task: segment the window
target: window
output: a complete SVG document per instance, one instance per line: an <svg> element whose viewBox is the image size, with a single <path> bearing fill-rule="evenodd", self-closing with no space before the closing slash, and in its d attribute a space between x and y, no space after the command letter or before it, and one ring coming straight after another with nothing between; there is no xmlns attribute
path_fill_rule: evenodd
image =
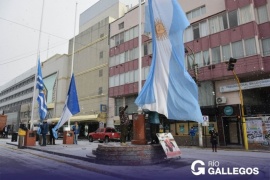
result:
<svg viewBox="0 0 270 180"><path fill-rule="evenodd" d="M119 54L115 56L115 65L121 64L120 63L120 54Z"/></svg>
<svg viewBox="0 0 270 180"><path fill-rule="evenodd" d="M244 55L242 41L240 41L232 43L232 53L234 58L242 58Z"/></svg>
<svg viewBox="0 0 270 180"><path fill-rule="evenodd" d="M238 26L238 21L237 10L233 11L232 11L228 13L229 18L229 22L230 28L232 28Z"/></svg>
<svg viewBox="0 0 270 180"><path fill-rule="evenodd" d="M129 35L129 31L125 31L125 41L129 41L130 39Z"/></svg>
<svg viewBox="0 0 270 180"><path fill-rule="evenodd" d="M184 33L184 42L188 42L193 40L193 31L191 26L187 28Z"/></svg>
<svg viewBox="0 0 270 180"><path fill-rule="evenodd" d="M134 70L134 82L138 82L139 81L138 78L138 71L140 70L136 69L138 70Z"/></svg>
<svg viewBox="0 0 270 180"><path fill-rule="evenodd" d="M125 62L125 52L124 52L120 54L119 56L120 60L119 58L119 64L121 64Z"/></svg>
<svg viewBox="0 0 270 180"><path fill-rule="evenodd" d="M250 5L243 7L240 9L240 23L243 24L244 24L251 21L252 19L252 15L250 9Z"/></svg>
<svg viewBox="0 0 270 180"><path fill-rule="evenodd" d="M201 52L199 52L195 54L195 64L193 65L197 64L199 66L197 67L202 67L203 66L203 62L201 56ZM193 66L193 68L194 68L194 67Z"/></svg>
<svg viewBox="0 0 270 180"><path fill-rule="evenodd" d="M120 40L119 39L121 45L121 43L124 43L124 32L122 32L122 34L121 32L119 36Z"/></svg>
<svg viewBox="0 0 270 180"><path fill-rule="evenodd" d="M148 55L148 48L147 44L148 46L147 42L146 45L145 43L143 48L145 48L143 50L144 54L145 55L143 56Z"/></svg>
<svg viewBox="0 0 270 180"><path fill-rule="evenodd" d="M110 40L110 47L114 47L115 45L115 37L112 37Z"/></svg>
<svg viewBox="0 0 270 180"><path fill-rule="evenodd" d="M98 92L98 93L100 96L103 92L102 87L99 87Z"/></svg>
<svg viewBox="0 0 270 180"><path fill-rule="evenodd" d="M101 51L99 55L99 58L102 59L103 57L103 51Z"/></svg>
<svg viewBox="0 0 270 180"><path fill-rule="evenodd" d="M220 63L221 61L220 57L221 59L220 54L220 47L215 47L217 48L213 48L212 51L212 64Z"/></svg>
<svg viewBox="0 0 270 180"><path fill-rule="evenodd" d="M109 67L111 67L115 66L115 56L111 57L110 56L109 63Z"/></svg>
<svg viewBox="0 0 270 180"><path fill-rule="evenodd" d="M267 22L269 18L268 17L268 13L266 5L262 6L257 8L258 17L258 20L259 24Z"/></svg>
<svg viewBox="0 0 270 180"><path fill-rule="evenodd" d="M123 22L119 24L118 23L119 30L120 30L124 28L124 22Z"/></svg>
<svg viewBox="0 0 270 180"><path fill-rule="evenodd" d="M200 37L199 24L194 25L192 26L193 28L193 33L194 39L199 39Z"/></svg>
<svg viewBox="0 0 270 180"><path fill-rule="evenodd" d="M254 38L249 39L245 40L245 48L246 56L251 56L257 54L256 47L256 42Z"/></svg>
<svg viewBox="0 0 270 180"><path fill-rule="evenodd" d="M209 65L210 63L209 51L207 50L208 51L204 51L203 54L203 61L204 65Z"/></svg>
<svg viewBox="0 0 270 180"><path fill-rule="evenodd" d="M120 74L120 85L126 84L125 83L125 74L123 73L124 74Z"/></svg>
<svg viewBox="0 0 270 180"><path fill-rule="evenodd" d="M109 78L109 87L114 87L114 76L113 76Z"/></svg>
<svg viewBox="0 0 270 180"><path fill-rule="evenodd" d="M224 45L226 46L222 46L222 52L223 58L222 56L222 61L226 61L229 60L230 56L231 57L230 49L230 45Z"/></svg>
<svg viewBox="0 0 270 180"><path fill-rule="evenodd" d="M203 21L205 22L200 22L200 36L203 37L208 35L209 34L208 25L207 21Z"/></svg>
<svg viewBox="0 0 270 180"><path fill-rule="evenodd" d="M129 73L129 79L130 83L133 83L135 79L134 78L134 71L127 72Z"/></svg>
<svg viewBox="0 0 270 180"><path fill-rule="evenodd" d="M132 27L129 31L129 34L130 40L134 38L134 29Z"/></svg>
<svg viewBox="0 0 270 180"><path fill-rule="evenodd" d="M102 77L103 75L103 69L99 70L99 77Z"/></svg>
<svg viewBox="0 0 270 180"><path fill-rule="evenodd" d="M209 21L210 31L211 34L216 33L228 28L227 17L225 13L220 15L219 15L210 19Z"/></svg>
<svg viewBox="0 0 270 180"><path fill-rule="evenodd" d="M129 78L129 72L126 72L125 75L125 83L130 83Z"/></svg>
<svg viewBox="0 0 270 180"><path fill-rule="evenodd" d="M114 86L119 86L119 74L117 75L115 75L114 82Z"/></svg>
<svg viewBox="0 0 270 180"><path fill-rule="evenodd" d="M139 33L139 29L137 25L136 27L132 28L134 29L134 38L138 37Z"/></svg>
<svg viewBox="0 0 270 180"><path fill-rule="evenodd" d="M125 54L125 62L129 61L129 51L126 51Z"/></svg>
<svg viewBox="0 0 270 180"><path fill-rule="evenodd" d="M266 39L263 39L262 41L263 55L265 56L269 56L270 54L270 38Z"/></svg>
<svg viewBox="0 0 270 180"><path fill-rule="evenodd" d="M115 44L116 46L120 44L119 38L119 34L118 34L116 35L115 36Z"/></svg>

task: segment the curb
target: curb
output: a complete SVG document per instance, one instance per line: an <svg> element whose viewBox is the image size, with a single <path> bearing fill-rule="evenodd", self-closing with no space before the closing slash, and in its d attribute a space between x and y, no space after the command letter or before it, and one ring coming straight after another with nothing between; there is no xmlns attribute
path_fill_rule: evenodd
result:
<svg viewBox="0 0 270 180"><path fill-rule="evenodd" d="M59 156L71 158L85 161L93 163L96 163L96 159L92 156L92 157L86 154L86 157L82 157L73 155L67 154L56 152L51 151L42 149L39 149L31 147L24 146L23 148L25 149L29 149L38 151L43 152L50 154L57 155ZM6 142L6 144L11 145L17 146L18 145Z"/></svg>

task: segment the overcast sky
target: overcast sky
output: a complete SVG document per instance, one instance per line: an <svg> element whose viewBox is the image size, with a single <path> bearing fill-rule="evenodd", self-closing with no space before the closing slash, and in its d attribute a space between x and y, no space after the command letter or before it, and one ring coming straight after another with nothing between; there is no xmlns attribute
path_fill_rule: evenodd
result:
<svg viewBox="0 0 270 180"><path fill-rule="evenodd" d="M42 10L42 0L0 0L0 69L0 86L3 85L24 72L33 67L36 66L39 32ZM43 16L42 31L40 45L40 49L41 63L55 54L63 54L68 52L68 43L69 39L73 38L74 32L74 23L76 3L78 3L77 8L76 33L77 35L79 31L79 15L99 0L45 0ZM139 0L126 0L125 3L136 5Z"/></svg>

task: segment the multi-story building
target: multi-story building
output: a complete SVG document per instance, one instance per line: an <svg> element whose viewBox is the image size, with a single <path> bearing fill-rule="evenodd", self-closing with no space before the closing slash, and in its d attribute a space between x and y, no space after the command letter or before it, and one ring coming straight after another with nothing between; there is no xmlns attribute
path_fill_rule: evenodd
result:
<svg viewBox="0 0 270 180"><path fill-rule="evenodd" d="M33 67L1 87L0 102L0 108L7 116L7 125L11 126L13 131L17 131L19 123L30 124L30 122L32 111L32 105L34 93L34 89L35 75L37 68ZM42 63L42 67L43 79L46 89L47 103L48 109L47 118L49 119L56 118L61 116L67 93L69 84L70 72L70 63L67 55L59 55L57 54ZM38 93L36 90L34 100L34 104L33 117L34 123L38 123L39 118L38 109L38 104L36 100Z"/></svg>
<svg viewBox="0 0 270 180"><path fill-rule="evenodd" d="M185 61L186 67L190 74L195 77L198 83L199 93L199 101L203 115L209 116L210 126L204 129L204 135L208 135L208 130L214 127L220 132L219 141L220 145L228 145L232 144L243 145L242 117L246 116L247 124L253 122L252 117L270 114L269 101L269 91L270 81L269 76L270 70L269 51L270 33L269 28L270 24L269 20L270 16L269 12L270 4L269 0L257 1L259 0L204 0L192 3L186 0L178 0L190 21L190 25L186 30L184 34L184 41L187 52ZM136 112L137 108L134 103L138 90L138 35L134 32L138 25L138 7L135 7L122 17L111 23L110 34L111 36L109 68L109 96L114 99L115 106L114 118L117 119L117 108L124 103L129 105L129 113ZM142 80L146 79L151 61L151 37L147 34L142 34ZM174 135L179 135L183 136L188 135L188 131L191 126L198 127L197 123L186 121L171 121L170 130ZM242 83L244 104L244 114L241 113L241 105L239 94L238 84L232 71L227 70L228 62L231 57L237 60L234 70L241 83ZM266 118L262 117L260 122L256 120L258 128L263 131L261 125ZM144 8L142 8L142 17L144 17ZM262 135L260 140L264 140Z"/></svg>
<svg viewBox="0 0 270 180"><path fill-rule="evenodd" d="M74 65L73 69L75 77L80 107L80 113L74 116L80 121L81 128L85 133L85 135L97 129L100 123L106 123L106 126L110 127L114 126L114 121L107 119L108 103L108 63L109 47L108 42L110 23L122 16L127 11L128 7L123 3L125 1L114 0L108 1L100 0L80 15L80 33L75 38ZM73 49L73 39L71 39L69 45L69 53L71 56Z"/></svg>
<svg viewBox="0 0 270 180"><path fill-rule="evenodd" d="M35 68L34 68L29 69L29 70L2 86L1 85L0 94L0 109L3 113L7 115L7 125L14 128L15 132L18 129L19 125L19 121L22 120L22 122L27 123L27 118L31 116L29 116L30 112L25 111L25 114L22 116L26 118L20 118L20 114L21 106L32 103L34 86L33 88L35 73Z"/></svg>

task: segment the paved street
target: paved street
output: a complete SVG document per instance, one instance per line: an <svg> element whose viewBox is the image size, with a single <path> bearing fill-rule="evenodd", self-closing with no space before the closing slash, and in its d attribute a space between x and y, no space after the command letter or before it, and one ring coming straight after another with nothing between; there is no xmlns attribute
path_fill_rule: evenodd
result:
<svg viewBox="0 0 270 180"><path fill-rule="evenodd" d="M196 147L180 147L182 154L181 159L172 160L161 164L141 166L111 166L93 163L94 156L91 151L98 147L98 142L89 143L87 140L79 141L79 145L64 145L60 139L56 141L57 145L42 147L37 145L29 149L19 149L8 139L0 139L0 166L1 164L0 173L1 180L12 179L20 179L23 177L30 179L49 179L93 179L95 178L104 179L188 179L264 179L269 180L270 168L270 157L268 152L246 152L242 150L225 150L219 149L216 153L208 149L203 149ZM210 168L209 161L213 162L215 166L210 173L217 170L218 168L223 169L223 173L230 174L234 168L241 168L248 173L253 173L252 168L258 168L258 175L209 175L208 169ZM196 160L202 160L206 165L198 164L194 166L194 171L198 172L200 167L205 167L205 175L200 175L196 176L191 173L191 164ZM237 174L241 170L236 170ZM115 145L113 142L111 145Z"/></svg>

